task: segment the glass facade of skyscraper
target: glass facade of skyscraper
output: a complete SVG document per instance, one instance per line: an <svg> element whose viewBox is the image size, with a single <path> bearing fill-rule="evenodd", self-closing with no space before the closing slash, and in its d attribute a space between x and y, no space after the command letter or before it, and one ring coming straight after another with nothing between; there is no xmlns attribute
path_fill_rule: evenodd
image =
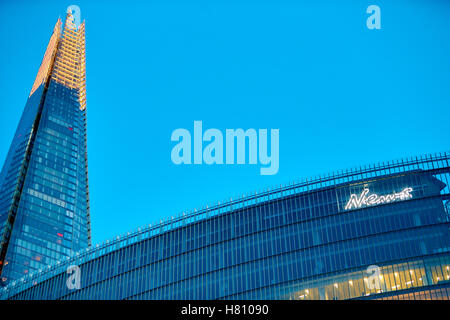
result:
<svg viewBox="0 0 450 320"><path fill-rule="evenodd" d="M46 267L87 247L90 243L89 201L88 193L86 133L85 65L84 23L79 26L74 25L72 17L69 13L63 28L60 19L56 24L41 65L27 102L0 176L0 234L1 240L0 261L1 283L5 284Z"/></svg>
<svg viewBox="0 0 450 320"><path fill-rule="evenodd" d="M0 291L0 297L4 299L450 299L450 273L449 166L450 154L443 153L359 168L297 183L173 218L83 251L38 273L23 278ZM79 287L67 286L76 272L80 277ZM77 265L78 271L71 274L72 267Z"/></svg>

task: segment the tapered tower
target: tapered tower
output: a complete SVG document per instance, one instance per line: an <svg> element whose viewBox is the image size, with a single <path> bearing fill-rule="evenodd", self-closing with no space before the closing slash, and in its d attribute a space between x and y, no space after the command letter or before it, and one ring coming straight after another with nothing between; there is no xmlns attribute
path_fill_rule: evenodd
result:
<svg viewBox="0 0 450 320"><path fill-rule="evenodd" d="M0 176L0 283L5 283L46 267L90 245L90 226L86 129L86 84L85 61L85 21L77 26L71 13L68 13L64 25L59 19L55 26L5 161Z"/></svg>

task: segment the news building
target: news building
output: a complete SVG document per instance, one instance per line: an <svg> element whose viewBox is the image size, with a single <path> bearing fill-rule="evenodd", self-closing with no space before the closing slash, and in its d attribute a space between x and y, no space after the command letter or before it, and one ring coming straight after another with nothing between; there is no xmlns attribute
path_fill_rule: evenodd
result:
<svg viewBox="0 0 450 320"><path fill-rule="evenodd" d="M93 247L35 274L10 284L0 295L5 299L450 299L449 165L450 153L442 153L434 155L395 161L332 174L242 198L165 221ZM75 274L66 270L77 265L79 276L79 289L67 285Z"/></svg>
<svg viewBox="0 0 450 320"><path fill-rule="evenodd" d="M303 300L364 299L450 299L450 288L449 153L440 153L367 166L310 179L212 206L141 228L134 232L90 247L89 199L87 175L84 52L84 24L75 27L69 14L62 36L60 20L56 26L0 177L0 219L2 230L1 255L3 286L0 290L0 299L299 299Z"/></svg>

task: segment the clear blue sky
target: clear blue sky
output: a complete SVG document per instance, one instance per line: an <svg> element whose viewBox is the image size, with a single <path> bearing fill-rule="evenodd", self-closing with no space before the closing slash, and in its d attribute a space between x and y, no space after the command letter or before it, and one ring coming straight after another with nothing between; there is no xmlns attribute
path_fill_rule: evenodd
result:
<svg viewBox="0 0 450 320"><path fill-rule="evenodd" d="M161 1L126 1L1 1L0 9L0 161L3 162L57 18L64 17L66 7L74 3L81 8L82 19L86 19L89 177L93 239L96 243L166 217L252 191L287 183L293 180L341 169L414 155L448 150L450 138L450 2L445 0L372 1L247 1ZM193 120L202 120L204 128L257 128L280 128L280 166L278 174L273 176L259 176L259 166L176 166L171 162L170 153L174 144L170 140L171 132L179 127L193 130ZM376 3L381 9L381 30L367 30L366 25L366 7Z"/></svg>

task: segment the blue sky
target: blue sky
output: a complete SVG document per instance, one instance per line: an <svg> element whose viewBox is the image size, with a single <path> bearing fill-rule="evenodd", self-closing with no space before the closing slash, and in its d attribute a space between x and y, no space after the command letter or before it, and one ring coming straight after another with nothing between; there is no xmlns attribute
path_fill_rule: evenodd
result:
<svg viewBox="0 0 450 320"><path fill-rule="evenodd" d="M341 169L409 156L449 150L450 132L450 1L348 1L168 1L133 1L16 1L0 3L0 162L4 160L56 20L71 3L80 6L82 19L86 19L89 177L93 239L96 243L158 220L246 193ZM193 120L202 120L204 129L261 128L280 130L280 165L278 175L261 177L258 165L175 166L171 161L171 132L179 127L193 131ZM366 9L372 3L381 8L381 30L368 30Z"/></svg>

